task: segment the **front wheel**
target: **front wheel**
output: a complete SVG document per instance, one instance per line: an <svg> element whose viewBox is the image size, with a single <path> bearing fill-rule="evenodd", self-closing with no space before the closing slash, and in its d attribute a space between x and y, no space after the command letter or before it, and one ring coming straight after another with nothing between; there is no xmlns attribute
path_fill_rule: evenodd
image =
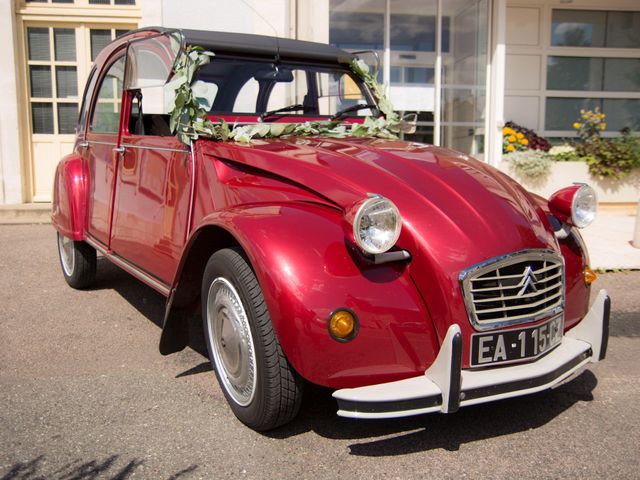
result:
<svg viewBox="0 0 640 480"><path fill-rule="evenodd" d="M206 266L202 287L202 301L204 332L210 359L226 398L237 418L249 427L259 431L273 429L290 421L297 415L302 397L302 380L289 364L283 353L274 331L262 292L252 269L238 249L222 249L212 255Z"/></svg>
<svg viewBox="0 0 640 480"><path fill-rule="evenodd" d="M85 288L91 285L95 279L97 259L96 250L85 242L75 241L58 233L57 236L58 252L64 278L69 285L76 289L80 289Z"/></svg>

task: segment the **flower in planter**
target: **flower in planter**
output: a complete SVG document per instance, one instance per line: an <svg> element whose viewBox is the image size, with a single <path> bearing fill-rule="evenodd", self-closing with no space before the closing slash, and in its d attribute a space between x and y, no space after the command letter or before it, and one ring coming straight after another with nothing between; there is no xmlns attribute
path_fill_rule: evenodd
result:
<svg viewBox="0 0 640 480"><path fill-rule="evenodd" d="M580 110L580 117L582 121L577 121L573 123L573 128L578 131L578 135L584 142L594 138L599 137L599 132L606 130L606 125L605 121L606 115L597 107L593 110Z"/></svg>
<svg viewBox="0 0 640 480"><path fill-rule="evenodd" d="M586 162L589 168L590 174L594 176L618 179L624 178L635 168L640 167L640 142L637 137L631 136L629 129L622 129L622 137L614 138L601 138L600 133L606 129L606 115L597 108L593 110L580 110L582 122L575 122L581 126L577 128L580 141L575 143L575 157Z"/></svg>
<svg viewBox="0 0 640 480"><path fill-rule="evenodd" d="M507 153L516 151L537 150L548 151L551 147L548 141L542 137L538 136L535 132L519 125L513 122L507 122L502 131L503 135L503 153Z"/></svg>

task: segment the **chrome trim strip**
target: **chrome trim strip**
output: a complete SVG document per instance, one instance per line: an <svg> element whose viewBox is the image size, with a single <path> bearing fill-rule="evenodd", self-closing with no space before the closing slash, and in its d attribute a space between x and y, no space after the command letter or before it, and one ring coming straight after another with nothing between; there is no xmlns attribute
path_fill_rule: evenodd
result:
<svg viewBox="0 0 640 480"><path fill-rule="evenodd" d="M193 145L190 148L191 172L191 183L189 205L188 211L187 226L187 230L185 233L185 246L191 232L192 224L192 219L195 196L196 170L194 150Z"/></svg>
<svg viewBox="0 0 640 480"><path fill-rule="evenodd" d="M169 288L145 272L131 264L115 254L108 251L102 244L88 236L85 236L85 241L97 250L112 262L142 282L153 288L164 296L168 296L170 292Z"/></svg>
<svg viewBox="0 0 640 480"><path fill-rule="evenodd" d="M115 142L103 142L91 140L87 140L88 144L93 144L111 146L117 146L117 143Z"/></svg>
<svg viewBox="0 0 640 480"><path fill-rule="evenodd" d="M140 149L152 150L172 152L185 153L189 153L189 150L181 149L177 149L164 147L146 146L136 145L125 143L120 144L125 148Z"/></svg>
<svg viewBox="0 0 640 480"><path fill-rule="evenodd" d="M94 248L100 253L104 255L107 255L107 251L108 251L105 244L104 244L98 240L85 234L85 238L84 239L86 243L87 243Z"/></svg>
<svg viewBox="0 0 640 480"><path fill-rule="evenodd" d="M564 258L553 250L545 249L528 249L492 258L472 266L462 271L459 276L459 281L467 312L469 321L476 331L482 331L528 323L555 316L564 312L565 300L565 272ZM561 291L559 303L547 310L530 315L523 315L502 320L488 321L482 321L478 320L473 296L471 290L471 281L485 272L498 269L502 267L527 260L536 261L552 261L560 264L563 272L560 283ZM495 299L500 302L500 297ZM523 309L528 308L524 305Z"/></svg>

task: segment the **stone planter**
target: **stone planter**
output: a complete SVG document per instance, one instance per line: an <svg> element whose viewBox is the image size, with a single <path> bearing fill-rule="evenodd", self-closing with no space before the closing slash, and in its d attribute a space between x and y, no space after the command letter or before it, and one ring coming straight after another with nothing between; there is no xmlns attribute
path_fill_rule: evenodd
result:
<svg viewBox="0 0 640 480"><path fill-rule="evenodd" d="M509 163L501 162L498 168L505 173L513 178L530 191L547 198L556 191L575 182L586 183L595 189L599 203L637 203L640 198L640 169L636 169L628 176L621 180L603 179L591 176L588 171L588 166L583 162L558 162L553 164L550 172L547 176L537 179L530 179L517 173Z"/></svg>

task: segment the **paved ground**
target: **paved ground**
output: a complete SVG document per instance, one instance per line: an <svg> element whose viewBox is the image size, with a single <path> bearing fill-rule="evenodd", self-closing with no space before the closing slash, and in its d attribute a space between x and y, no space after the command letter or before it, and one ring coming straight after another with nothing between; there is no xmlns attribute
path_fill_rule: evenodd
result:
<svg viewBox="0 0 640 480"><path fill-rule="evenodd" d="M635 213L613 213L607 211L599 213L593 224L581 231L589 251L591 266L595 269L640 269L640 249L632 245L637 221Z"/></svg>
<svg viewBox="0 0 640 480"><path fill-rule="evenodd" d="M310 389L297 422L265 436L243 427L231 414L205 357L201 338L194 323L192 349L164 358L157 351L163 305L162 297L108 264L100 263L97 288L81 292L68 288L60 274L51 226L1 226L0 231L0 479L179 478L553 478L640 478L640 361L640 272L602 274L596 286L608 288L614 300L609 358L553 392L466 409L452 416L431 415L396 421L361 422L336 418L335 405L326 390Z"/></svg>

